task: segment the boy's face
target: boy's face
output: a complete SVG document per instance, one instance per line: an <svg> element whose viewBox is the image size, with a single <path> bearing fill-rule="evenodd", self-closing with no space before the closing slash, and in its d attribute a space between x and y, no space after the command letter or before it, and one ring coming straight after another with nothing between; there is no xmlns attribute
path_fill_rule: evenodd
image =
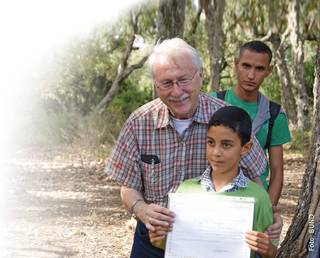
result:
<svg viewBox="0 0 320 258"><path fill-rule="evenodd" d="M238 172L238 164L241 156L249 151L251 146L251 142L246 143L244 146L241 146L241 141L239 135L229 128L221 125L219 126L211 126L207 133L207 144L206 142L207 158L210 164L214 173L224 174L228 174L233 173L235 177Z"/></svg>

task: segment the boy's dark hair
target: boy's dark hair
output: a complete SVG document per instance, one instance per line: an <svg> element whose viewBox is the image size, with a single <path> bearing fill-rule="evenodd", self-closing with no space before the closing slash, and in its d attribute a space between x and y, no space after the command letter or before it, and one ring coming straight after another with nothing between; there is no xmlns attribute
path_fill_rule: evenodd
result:
<svg viewBox="0 0 320 258"><path fill-rule="evenodd" d="M229 128L239 135L241 142L242 147L245 144L250 141L251 137L252 128L252 124L251 119L247 112L242 109L238 107L232 106L225 106L216 111L209 120L208 129L213 126L219 126L221 125Z"/></svg>
<svg viewBox="0 0 320 258"><path fill-rule="evenodd" d="M264 42L255 40L256 41L251 41L246 43L240 47L240 51L239 56L240 58L242 54L245 50L247 50L259 53L267 54L269 58L269 64L271 63L272 57L272 52L270 48Z"/></svg>

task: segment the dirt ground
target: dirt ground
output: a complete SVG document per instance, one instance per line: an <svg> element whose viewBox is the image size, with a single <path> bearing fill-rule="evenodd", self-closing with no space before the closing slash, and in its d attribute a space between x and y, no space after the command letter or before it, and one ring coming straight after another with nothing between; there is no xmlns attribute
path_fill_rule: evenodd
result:
<svg viewBox="0 0 320 258"><path fill-rule="evenodd" d="M1 195L3 199L1 203L1 233L0 257L12 257L16 258L25 257L123 257L128 257L132 241L133 231L130 217L122 207L119 196L119 187L103 175L103 161L97 161L83 160L76 155L68 154L63 154L59 151L35 152L29 150L20 153L9 161L2 161L2 167L3 185ZM285 155L285 184L280 205L285 223L282 238L285 234L292 217L301 187L301 181L305 166L305 160L302 155L292 155Z"/></svg>

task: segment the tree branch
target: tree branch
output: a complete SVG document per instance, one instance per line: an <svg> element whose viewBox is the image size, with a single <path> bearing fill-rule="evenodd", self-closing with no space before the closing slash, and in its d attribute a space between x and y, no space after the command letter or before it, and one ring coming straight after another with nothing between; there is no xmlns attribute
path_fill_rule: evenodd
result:
<svg viewBox="0 0 320 258"><path fill-rule="evenodd" d="M192 20L191 24L191 28L189 32L187 34L188 39L190 44L195 47L195 45L196 41L194 36L196 33L196 31L200 21L200 17L203 10L203 7L200 0L199 2L199 7L196 14Z"/></svg>
<svg viewBox="0 0 320 258"><path fill-rule="evenodd" d="M128 67L128 61L133 48L133 44L135 39L135 35L137 34L138 30L138 20L140 13L141 12L139 12L135 14L132 11L130 14L130 24L132 28L132 34L129 39L127 44L125 50L123 57L118 67L117 74L111 86L111 87L107 93L96 107L96 111L98 111L107 106L111 101L118 91L120 87L121 82L125 79L136 69L137 69L141 68L147 59L148 55L145 56L137 63Z"/></svg>
<svg viewBox="0 0 320 258"><path fill-rule="evenodd" d="M124 71L123 75L122 80L126 79L133 71L142 67L148 58L149 56L148 54L146 55L140 59L140 61L135 64L134 64L130 66Z"/></svg>

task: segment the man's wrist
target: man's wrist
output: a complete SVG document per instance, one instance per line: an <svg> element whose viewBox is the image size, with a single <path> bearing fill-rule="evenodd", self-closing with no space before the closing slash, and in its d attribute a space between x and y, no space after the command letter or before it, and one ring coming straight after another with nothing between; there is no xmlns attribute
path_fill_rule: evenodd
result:
<svg viewBox="0 0 320 258"><path fill-rule="evenodd" d="M130 211L130 212L133 216L135 213L135 207L140 203L138 202L143 202L144 200L140 198L140 199L135 200L131 206Z"/></svg>

